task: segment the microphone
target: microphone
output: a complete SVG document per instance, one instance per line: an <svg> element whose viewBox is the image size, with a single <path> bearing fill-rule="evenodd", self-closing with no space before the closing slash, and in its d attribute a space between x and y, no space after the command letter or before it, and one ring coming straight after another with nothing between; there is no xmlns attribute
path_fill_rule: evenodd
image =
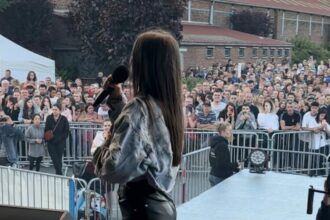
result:
<svg viewBox="0 0 330 220"><path fill-rule="evenodd" d="M312 187L310 189L309 187L308 194L307 209L307 214L312 214L313 212L313 207L314 191Z"/></svg>
<svg viewBox="0 0 330 220"><path fill-rule="evenodd" d="M114 90L113 85L115 85L126 81L128 78L129 73L128 68L122 65L120 65L114 70L113 74L108 77L103 87L104 89L98 96L95 101L94 100L93 106L96 107Z"/></svg>

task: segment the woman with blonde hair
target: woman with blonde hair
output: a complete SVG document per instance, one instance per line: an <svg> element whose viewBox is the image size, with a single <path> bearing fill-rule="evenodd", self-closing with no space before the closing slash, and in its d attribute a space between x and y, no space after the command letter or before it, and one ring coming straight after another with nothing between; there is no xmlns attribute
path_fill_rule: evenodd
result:
<svg viewBox="0 0 330 220"><path fill-rule="evenodd" d="M100 164L96 159L96 166L101 178L113 183L120 183L119 196L119 202L122 214L124 220L133 219L172 220L176 219L176 211L174 203L168 194L173 188L182 154L184 125L183 120L181 78L181 69L178 43L172 35L161 30L152 30L138 35L133 47L130 64L130 75L134 96L131 101L127 103L114 123L114 128L109 147L95 149L94 158L102 157ZM113 85L119 99L121 100L120 90L118 86ZM109 94L109 99L116 99L113 94ZM102 149L106 149L105 153Z"/></svg>
<svg viewBox="0 0 330 220"><path fill-rule="evenodd" d="M230 162L230 154L228 145L229 140L231 140L232 136L232 125L227 122L220 122L217 126L217 130L218 134L214 136L210 139L209 145L211 148L210 152L209 157L211 168L209 179L211 186L213 186L221 182L225 179L231 176L235 173L239 171L240 167L238 162Z"/></svg>

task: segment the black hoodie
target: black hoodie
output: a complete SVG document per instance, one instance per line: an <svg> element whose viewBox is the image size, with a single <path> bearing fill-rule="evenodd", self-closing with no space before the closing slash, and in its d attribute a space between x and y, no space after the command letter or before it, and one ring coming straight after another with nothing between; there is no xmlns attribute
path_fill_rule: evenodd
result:
<svg viewBox="0 0 330 220"><path fill-rule="evenodd" d="M210 163L211 167L211 171L210 174L217 177L225 179L226 178L230 177L234 172L238 172L239 170L239 164L236 162L230 162L230 154L228 146L228 141L223 137L218 135L213 137L212 137L209 143L209 145L211 148L209 156Z"/></svg>

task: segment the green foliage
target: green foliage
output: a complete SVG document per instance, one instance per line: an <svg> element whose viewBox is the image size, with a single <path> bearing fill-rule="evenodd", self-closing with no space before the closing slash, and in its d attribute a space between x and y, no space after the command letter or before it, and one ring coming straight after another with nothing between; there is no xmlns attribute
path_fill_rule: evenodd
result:
<svg viewBox="0 0 330 220"><path fill-rule="evenodd" d="M0 14L0 34L1 34L24 47L36 52L41 53L48 55L50 53L51 27L52 23L53 9L52 5L50 1L40 0L0 0L2 2L1 5L6 5L6 7Z"/></svg>
<svg viewBox="0 0 330 220"><path fill-rule="evenodd" d="M308 38L295 37L297 38L292 39L291 42L294 46L292 50L292 63L299 63L303 61L304 60L308 60L311 55L312 57L318 61L323 60L327 60L330 56L330 52L327 48L327 46L319 45L315 43L311 42Z"/></svg>
<svg viewBox="0 0 330 220"><path fill-rule="evenodd" d="M230 16L230 21L232 25L234 30L266 37L271 33L272 29L272 24L270 18L266 13L260 12L253 12L245 10L235 13Z"/></svg>
<svg viewBox="0 0 330 220"><path fill-rule="evenodd" d="M14 0L0 0L0 12L1 12L9 6L13 1Z"/></svg>
<svg viewBox="0 0 330 220"><path fill-rule="evenodd" d="M72 67L68 67L61 69L57 70L56 73L57 71L57 76L61 77L61 79L66 81L69 80L74 80L79 77L78 74L79 76L78 72L78 68L75 66L70 66Z"/></svg>
<svg viewBox="0 0 330 220"><path fill-rule="evenodd" d="M99 0L73 0L71 8L71 16L76 35L82 40L82 47L85 57L95 56L101 63L103 62L118 65L118 63L127 63L129 59L131 49L137 34L151 27L156 27L165 29L173 33L179 41L182 37L181 33L182 27L181 22L187 0L113 0L109 1Z"/></svg>
<svg viewBox="0 0 330 220"><path fill-rule="evenodd" d="M205 80L204 79L195 77L185 77L187 78L182 78L182 83L187 85L188 90L190 91L194 88L196 87L197 83L201 83Z"/></svg>

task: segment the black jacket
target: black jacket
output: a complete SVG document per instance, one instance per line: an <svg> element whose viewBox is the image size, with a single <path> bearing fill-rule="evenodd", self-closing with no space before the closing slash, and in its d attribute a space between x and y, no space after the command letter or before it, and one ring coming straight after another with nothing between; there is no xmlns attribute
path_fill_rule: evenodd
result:
<svg viewBox="0 0 330 220"><path fill-rule="evenodd" d="M210 174L217 177L225 179L226 178L230 177L234 172L238 172L239 170L239 164L236 162L230 162L230 154L228 146L228 141L223 137L218 135L213 137L212 137L209 143L209 145L211 148L209 156L210 163L211 167L211 171Z"/></svg>
<svg viewBox="0 0 330 220"><path fill-rule="evenodd" d="M57 120L60 120L55 130L54 129L55 125L56 127L56 123L53 114L52 114L47 117L45 127L45 132L49 130L53 130L53 132L54 138L49 141L47 141L51 144L63 143L64 141L64 144L69 134L69 125L68 121L66 117L61 115L59 119Z"/></svg>
<svg viewBox="0 0 330 220"><path fill-rule="evenodd" d="M316 220L329 220L330 218L330 208L329 204L327 207L323 202L322 200L321 205L321 206L318 211Z"/></svg>

